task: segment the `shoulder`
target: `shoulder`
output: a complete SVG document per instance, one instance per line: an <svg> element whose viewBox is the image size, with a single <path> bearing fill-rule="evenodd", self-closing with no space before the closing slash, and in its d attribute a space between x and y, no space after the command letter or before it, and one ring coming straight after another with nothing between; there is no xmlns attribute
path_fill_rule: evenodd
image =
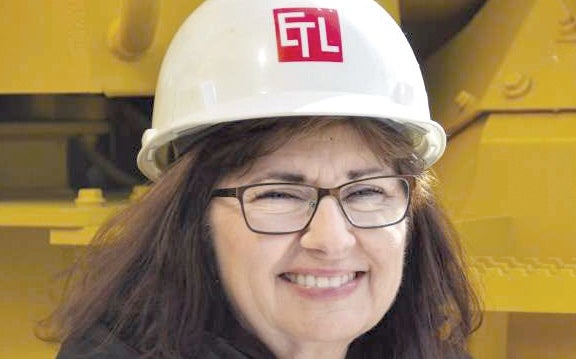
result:
<svg viewBox="0 0 576 359"><path fill-rule="evenodd" d="M89 330L86 334L80 337L67 339L62 345L56 359L133 359L140 358L140 354L135 350L119 339L113 336L107 328L102 325L98 325ZM196 346L193 351L191 358L213 359L247 359L261 357L260 355L254 355L248 351L240 350L225 339L207 333L202 336L201 344Z"/></svg>
<svg viewBox="0 0 576 359"><path fill-rule="evenodd" d="M73 359L77 358L96 359L130 359L139 357L139 353L135 350L111 334L106 327L102 325L98 325L93 327L82 336L67 339L62 345L56 359Z"/></svg>

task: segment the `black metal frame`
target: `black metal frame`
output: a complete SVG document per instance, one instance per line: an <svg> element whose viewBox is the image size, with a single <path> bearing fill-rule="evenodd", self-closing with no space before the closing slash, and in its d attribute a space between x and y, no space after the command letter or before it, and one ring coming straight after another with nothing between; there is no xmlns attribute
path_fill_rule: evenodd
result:
<svg viewBox="0 0 576 359"><path fill-rule="evenodd" d="M318 198L317 203L324 197L329 195L335 198L346 219L353 227L367 229L376 228L380 228L396 224L404 220L409 210L411 201L413 186L416 176L414 175L390 175L386 176L378 176L360 179L345 183L337 187L331 188L324 188L310 185L291 182L285 182L263 183L253 184L231 188L222 188L213 190L210 197L232 197L237 199L240 203L243 216L246 224L251 231L261 234L287 234L300 232L308 227L315 215L318 205L315 206L310 218L303 227L297 230L285 232L271 232L254 229L250 224L246 217L243 200L243 196L245 191L250 188L265 185L283 185L287 184L292 185L297 184L302 186L316 189ZM356 183L381 178L398 178L402 180L406 183L407 193L407 203L406 208L401 218L394 222L383 225L373 226L359 226L354 224L342 204L340 198L340 188Z"/></svg>

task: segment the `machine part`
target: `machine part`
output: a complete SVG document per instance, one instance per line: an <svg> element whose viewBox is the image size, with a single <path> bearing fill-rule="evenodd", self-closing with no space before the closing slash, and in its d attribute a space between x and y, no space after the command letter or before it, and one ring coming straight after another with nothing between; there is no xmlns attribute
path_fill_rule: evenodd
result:
<svg viewBox="0 0 576 359"><path fill-rule="evenodd" d="M564 17L564 18L560 20L560 28L558 42L572 43L576 42L576 19L572 12L567 12Z"/></svg>
<svg viewBox="0 0 576 359"><path fill-rule="evenodd" d="M432 54L464 28L482 7L487 0L401 0L400 7L402 28L407 32L410 42L413 46L418 57L422 61Z"/></svg>
<svg viewBox="0 0 576 359"><path fill-rule="evenodd" d="M90 162L95 165L104 172L104 174L111 178L115 183L126 186L133 186L141 183L142 180L127 173L121 169L111 161L97 151L82 137L73 139L78 145L78 147Z"/></svg>
<svg viewBox="0 0 576 359"><path fill-rule="evenodd" d="M572 158L576 150L576 103L573 95L576 91L576 51L571 12L566 5L573 0L489 0L459 34L426 59L424 66L434 118L439 119L447 129L449 144L445 154L435 167L442 186L438 189L441 199L454 221L470 256L471 272L487 311L485 323L470 344L475 357L495 359L514 358L573 358L576 348L563 334L575 329L576 246L573 239L576 234L576 225L572 217L576 200L576 167ZM546 336L534 334L529 328L539 327L542 322L549 332Z"/></svg>
<svg viewBox="0 0 576 359"><path fill-rule="evenodd" d="M562 2L567 12L572 12L570 13L576 14L576 0L562 0Z"/></svg>
<svg viewBox="0 0 576 359"><path fill-rule="evenodd" d="M106 202L103 193L101 189L93 188L85 188L79 190L76 198L74 202L79 206L101 205Z"/></svg>
<svg viewBox="0 0 576 359"><path fill-rule="evenodd" d="M568 261L554 257L543 259L536 257L521 258L513 257L472 257L471 270L481 281L486 289L484 304L485 310L503 312L544 313L576 313L576 305L573 296L574 288L576 288L576 257L568 260ZM549 293L554 293L554 298L550 297Z"/></svg>
<svg viewBox="0 0 576 359"><path fill-rule="evenodd" d="M455 98L453 102L457 105L458 111L459 121L453 125L446 128L447 137L449 141L459 134L464 131L470 126L476 122L484 118L485 114L478 109L477 104L477 100L475 96L464 90L461 90Z"/></svg>
<svg viewBox="0 0 576 359"><path fill-rule="evenodd" d="M557 258L567 261L576 254L576 244L573 240L576 230L576 222L572 220L573 205L576 201L576 165L572 159L576 149L576 113L571 112L543 113L487 113L484 119L476 122L450 141L450 149L435 169L443 184L439 194L452 217L455 221L467 223L464 238L469 253L476 256ZM505 225L496 218L508 218L509 222Z"/></svg>
<svg viewBox="0 0 576 359"><path fill-rule="evenodd" d="M125 99L109 100L102 96L86 95L50 95L42 96L10 95L0 97L0 164L0 198L25 198L23 197L69 194L71 188L92 187L113 188L130 187L144 181L137 170L134 159L136 155L140 137L145 128L150 124L149 115L142 111L140 104L145 104L149 101L136 99L130 100ZM35 159L35 165L31 165L27 159Z"/></svg>
<svg viewBox="0 0 576 359"><path fill-rule="evenodd" d="M404 0L400 2L400 7L402 16L402 20L412 23L417 22L436 22L445 21L448 19L456 17L482 5L487 0Z"/></svg>
<svg viewBox="0 0 576 359"><path fill-rule="evenodd" d="M119 25L120 49L124 45L128 51L141 51L148 42L145 52L130 61L126 61L110 49L107 39L112 23L117 20L122 0L102 0L98 1L3 1L0 13L0 22L5 30L0 35L0 45L3 50L0 65L5 71L0 71L0 94L105 94L109 96L148 96L153 93L161 61L169 41L178 26L184 19L203 0L162 0L161 7L157 5L161 0L126 0L128 5L123 8L136 10L136 16L124 13L121 23L128 27L134 18L139 27L151 34L152 26L145 21L154 20L146 14L156 14L156 24L152 39L150 35L140 38L141 34L132 32L124 33ZM154 10L139 8L143 3L150 3Z"/></svg>
<svg viewBox="0 0 576 359"><path fill-rule="evenodd" d="M512 99L521 97L527 94L530 90L532 86L532 79L528 76L518 72L516 72L511 74L505 79L504 84L504 95Z"/></svg>
<svg viewBox="0 0 576 359"><path fill-rule="evenodd" d="M60 95L6 95L0 96L0 122L23 122L56 121L60 122L67 121L102 121L107 118L108 106L106 98L100 95L72 94L64 94Z"/></svg>
<svg viewBox="0 0 576 359"><path fill-rule="evenodd" d="M163 61L156 92L152 125L142 136L142 148L138 156L139 167L148 178L155 180L164 170L159 167L156 154L161 147L182 136L190 138L201 136L209 126L220 123L257 118L305 116L355 116L389 120L402 124L414 136L415 151L426 166L432 165L443 153L446 139L443 129L430 118L427 97L419 66L404 34L395 21L376 3L370 0L279 1L255 0L251 2L208 0L188 18L176 34ZM223 26L212 26L216 20ZM248 16L236 16L242 12Z"/></svg>
<svg viewBox="0 0 576 359"><path fill-rule="evenodd" d="M488 1L465 28L442 48L428 58L424 66L424 73L428 83L434 84L429 91L433 115L448 129L468 121L471 116L462 113L460 107L452 101L463 89L474 95L477 112L547 112L568 111L576 109L573 95L576 91L576 66L576 53L574 43L557 41L567 14L562 0L501 0Z"/></svg>
<svg viewBox="0 0 576 359"><path fill-rule="evenodd" d="M150 189L150 186L146 185L138 185L133 187L132 191L129 197L130 202L135 202L142 198Z"/></svg>
<svg viewBox="0 0 576 359"><path fill-rule="evenodd" d="M160 0L123 0L120 9L120 13L117 19L112 23L109 34L108 41L108 46L116 55L125 60L134 60L143 54L150 46L154 39L159 16Z"/></svg>
<svg viewBox="0 0 576 359"><path fill-rule="evenodd" d="M0 198L24 196L30 196L31 192L37 195L51 193L64 193L70 190L68 178L67 147L68 137L79 135L101 135L109 132L108 122L99 121L22 121L20 122L0 122L0 184Z"/></svg>

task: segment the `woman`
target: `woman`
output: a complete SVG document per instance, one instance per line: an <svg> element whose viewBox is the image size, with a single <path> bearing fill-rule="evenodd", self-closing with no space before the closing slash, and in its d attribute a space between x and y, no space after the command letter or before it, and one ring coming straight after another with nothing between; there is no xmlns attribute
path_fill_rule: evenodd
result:
<svg viewBox="0 0 576 359"><path fill-rule="evenodd" d="M156 94L153 127L144 136L138 165L156 183L143 199L104 226L84 259L73 271L71 291L49 322L63 344L58 358L320 358L468 358L465 342L475 327L476 302L463 270L457 243L430 190L431 174L426 170L442 153L445 139L441 128L430 120L419 68L400 30L381 8L370 0L317 1L275 4L259 0L249 2L209 0L187 21L174 38L163 65ZM309 59L319 54L298 52L302 59L283 62L282 43L290 47L318 34L321 50L333 55L340 52L345 57L323 61ZM234 70L223 67L231 58L193 51L201 45L231 43L235 40ZM251 19L230 18L228 25L198 37L197 30L216 15L239 14L240 7ZM260 34L275 45L264 46L253 62L241 59L255 38L238 34ZM166 169L158 157L167 144L172 146L175 160ZM362 59L379 66L368 71L358 68ZM389 40L397 52L391 56L382 39ZM262 49L279 50L275 61ZM251 74L239 83L236 73ZM276 39L263 33L272 26ZM315 27L319 32L302 32Z"/></svg>

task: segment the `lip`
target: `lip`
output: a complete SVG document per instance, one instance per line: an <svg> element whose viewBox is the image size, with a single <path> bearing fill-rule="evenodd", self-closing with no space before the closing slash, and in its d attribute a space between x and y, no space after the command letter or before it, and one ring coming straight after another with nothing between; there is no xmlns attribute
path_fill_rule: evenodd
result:
<svg viewBox="0 0 576 359"><path fill-rule="evenodd" d="M288 289L292 291L301 297L312 300L331 300L342 299L352 294L365 279L367 271L345 270L321 269L301 270L291 270L278 275L278 279L282 285L286 285ZM336 288L332 287L321 288L317 287L306 287L290 281L283 276L287 273L309 275L320 277L334 277L346 275L350 273L355 273L355 278L339 287Z"/></svg>

